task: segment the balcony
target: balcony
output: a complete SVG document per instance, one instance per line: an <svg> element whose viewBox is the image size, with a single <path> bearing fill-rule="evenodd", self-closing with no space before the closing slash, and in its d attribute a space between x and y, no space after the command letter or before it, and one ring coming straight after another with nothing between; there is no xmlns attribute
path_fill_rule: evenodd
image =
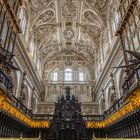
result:
<svg viewBox="0 0 140 140"><path fill-rule="evenodd" d="M20 111L25 115L29 117L32 117L33 115L31 111L22 103L14 96L13 96L11 100L11 102L8 102L18 110Z"/></svg>
<svg viewBox="0 0 140 140"><path fill-rule="evenodd" d="M2 89L3 90L7 92L5 93L10 92L8 93L12 92L12 86L13 88L12 80L10 76L11 69L12 65L11 60L13 56L12 53L9 52L0 46L0 86Z"/></svg>
<svg viewBox="0 0 140 140"><path fill-rule="evenodd" d="M134 69L132 70L130 75L126 78L124 83L122 87L123 89L123 95L120 99L116 100L116 101L113 106L112 106L106 111L105 111L103 115L91 115L83 116L87 121L89 120L96 121L100 121L105 119L112 115L114 113L126 104L125 101L133 92L134 91L138 88L140 87L140 65L139 65Z"/></svg>
<svg viewBox="0 0 140 140"><path fill-rule="evenodd" d="M48 120L46 121L51 120L52 120L52 119L54 115L48 114L33 114L31 110L30 110L22 103L14 96L13 95L11 102L8 102L18 110L21 111L24 115L29 117L30 118L34 120L44 120L42 121Z"/></svg>
<svg viewBox="0 0 140 140"><path fill-rule="evenodd" d="M1 69L0 70L0 86L2 89L7 91L10 92L12 91L12 88L13 86L11 77L7 75L7 73Z"/></svg>
<svg viewBox="0 0 140 140"><path fill-rule="evenodd" d="M5 61L10 62L13 56L14 55L10 52L6 50L2 47L2 43L1 45L0 43L0 59L1 61ZM1 43L1 40L0 42Z"/></svg>
<svg viewBox="0 0 140 140"><path fill-rule="evenodd" d="M136 67L127 78L124 83L122 87L123 87L123 93L124 93L122 97L120 99L116 100L116 101L113 106L112 106L106 111L105 111L103 115L83 115L83 118L87 121L101 121L108 118L109 117L117 111L122 107L125 105L125 101L124 101L127 96L127 98L131 95L132 91L133 91L140 86L140 65ZM15 107L16 108L21 111L26 115L32 118L32 119L43 120L51 120L53 118L53 114L32 114L32 112L25 107L17 98L13 97L12 99L12 103ZM7 82L3 82L8 89L10 89L10 84L11 86L10 79L7 77L6 76L3 71L0 71L0 73L4 75L6 80L5 81Z"/></svg>
<svg viewBox="0 0 140 140"><path fill-rule="evenodd" d="M122 87L123 88L123 92L126 98L127 97L131 94L132 91L136 89L136 88L140 86L140 65L139 65L133 70L132 70L131 74L126 78L124 83Z"/></svg>
<svg viewBox="0 0 140 140"><path fill-rule="evenodd" d="M116 100L114 104L106 111L105 111L103 115L82 115L83 119L87 122L100 123L105 123L106 125L104 127L113 123L113 122L106 123L110 118L112 116L115 114L116 114L122 117L122 116L126 115L130 112L134 112L137 108L136 107L132 109L130 107L130 111L129 109L130 105L129 107L130 99L127 103L126 100L126 98L130 98L129 97L136 89L140 87L140 65L138 65L135 69L134 68L126 79L123 85L124 94L123 95L120 99ZM45 122L47 121L51 122L53 120L54 114L33 114L32 111L31 111L24 106L18 99L13 96L9 102L8 100L8 104L10 104L10 106L15 108L17 110L21 112L22 112L23 115L28 117L29 118L34 121L41 121ZM0 74L6 77L1 83L8 89L10 90L10 81L7 77L1 69ZM123 113L123 108L127 109L127 113L126 111L125 114L122 115L121 113ZM118 116L114 116L113 118L119 118ZM131 99L134 101L135 101L135 98ZM119 113L119 114L116 113L120 112ZM133 102L132 104L134 105ZM100 127L102 128L102 126ZM7 82L4 82L5 81Z"/></svg>
<svg viewBox="0 0 140 140"><path fill-rule="evenodd" d="M114 113L121 108L124 104L124 100L123 95L121 98L116 101L114 105L109 108L109 109L105 111L103 115L85 115L83 116L84 120L89 121L96 121L94 122L98 121L96 122L102 121L108 118Z"/></svg>

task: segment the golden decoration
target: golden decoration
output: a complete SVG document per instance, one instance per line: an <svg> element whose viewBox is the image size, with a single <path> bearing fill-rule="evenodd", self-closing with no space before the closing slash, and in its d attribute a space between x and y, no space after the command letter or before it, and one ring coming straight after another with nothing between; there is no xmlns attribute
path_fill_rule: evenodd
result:
<svg viewBox="0 0 140 140"><path fill-rule="evenodd" d="M20 121L26 124L31 127L36 128L48 128L49 126L49 121L37 121L33 120L30 118L26 116L21 112L18 110L13 106L12 105L9 100L4 94L1 90L0 92L0 110L2 110L6 112L12 116L13 116Z"/></svg>
<svg viewBox="0 0 140 140"><path fill-rule="evenodd" d="M113 114L108 118L102 121L95 122L93 121L89 121L86 123L86 127L89 128L103 128L112 123L120 119L127 114L138 108L140 105L140 89L136 89L138 90L134 91L134 93L132 93L132 95L125 101L125 105L118 110L118 111Z"/></svg>
<svg viewBox="0 0 140 140"><path fill-rule="evenodd" d="M97 122L91 121L87 121L86 126L88 128L103 128L116 121L122 118L122 117L130 112L131 112L140 106L140 89L138 89L125 101L125 105L118 110L118 111L113 114L108 118L102 121L95 121ZM3 93L4 92L0 91L0 110L2 110L6 112L12 116L13 116L19 120L20 121L24 123L33 128L49 128L49 121L41 121L33 120L30 118L26 116L20 111L18 110L13 106L12 105L9 100Z"/></svg>

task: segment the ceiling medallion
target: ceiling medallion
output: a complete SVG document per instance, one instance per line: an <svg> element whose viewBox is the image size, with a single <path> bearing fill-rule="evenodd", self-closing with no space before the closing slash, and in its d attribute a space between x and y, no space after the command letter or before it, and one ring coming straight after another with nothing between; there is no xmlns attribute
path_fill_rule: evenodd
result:
<svg viewBox="0 0 140 140"><path fill-rule="evenodd" d="M65 39L67 40L71 40L74 36L74 32L72 28L73 27L66 27L66 28L63 33Z"/></svg>
<svg viewBox="0 0 140 140"><path fill-rule="evenodd" d="M65 60L65 66L72 66L72 61L67 60L66 62Z"/></svg>

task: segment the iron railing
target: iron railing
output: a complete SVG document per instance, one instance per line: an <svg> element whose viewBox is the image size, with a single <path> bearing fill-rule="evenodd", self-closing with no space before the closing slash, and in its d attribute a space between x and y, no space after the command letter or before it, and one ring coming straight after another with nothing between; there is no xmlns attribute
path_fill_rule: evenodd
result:
<svg viewBox="0 0 140 140"><path fill-rule="evenodd" d="M32 117L33 116L32 111L31 111L19 100L14 96L13 95L11 102L10 102L13 106L19 110L24 114L29 117Z"/></svg>
<svg viewBox="0 0 140 140"><path fill-rule="evenodd" d="M123 93L125 96L129 96L131 94L131 90L132 91L136 88L140 86L140 65L138 65L131 73L125 80L125 81L122 87L123 89Z"/></svg>
<svg viewBox="0 0 140 140"><path fill-rule="evenodd" d="M116 102L106 111L105 111L103 115L84 115L82 116L85 121L99 121L103 120L107 118L122 107L123 105L124 107L124 99L129 96L132 92L130 92L140 86L140 65L134 69L125 81L123 85L123 90L124 94L120 99L116 100ZM16 108L23 112L24 114L33 119L38 120L52 120L54 115L52 114L33 114L31 110L30 110L21 102L15 97L13 95L13 97L10 103ZM11 90L12 83L10 77L8 77L1 69L0 72L0 83L4 85L7 90Z"/></svg>
<svg viewBox="0 0 140 140"><path fill-rule="evenodd" d="M12 88L13 86L11 77L9 75L8 76L6 72L3 71L5 70L0 69L0 87L5 90L9 92L13 91L12 90Z"/></svg>

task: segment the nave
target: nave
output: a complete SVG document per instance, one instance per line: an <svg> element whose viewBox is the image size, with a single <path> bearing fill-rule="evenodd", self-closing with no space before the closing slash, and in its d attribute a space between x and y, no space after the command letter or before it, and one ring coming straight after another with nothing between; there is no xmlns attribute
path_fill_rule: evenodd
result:
<svg viewBox="0 0 140 140"><path fill-rule="evenodd" d="M0 0L0 138L5 139L13 138L14 139L27 139L54 140L86 140L119 139L117 138L127 139L140 138L140 46L140 0L46 0Z"/></svg>

